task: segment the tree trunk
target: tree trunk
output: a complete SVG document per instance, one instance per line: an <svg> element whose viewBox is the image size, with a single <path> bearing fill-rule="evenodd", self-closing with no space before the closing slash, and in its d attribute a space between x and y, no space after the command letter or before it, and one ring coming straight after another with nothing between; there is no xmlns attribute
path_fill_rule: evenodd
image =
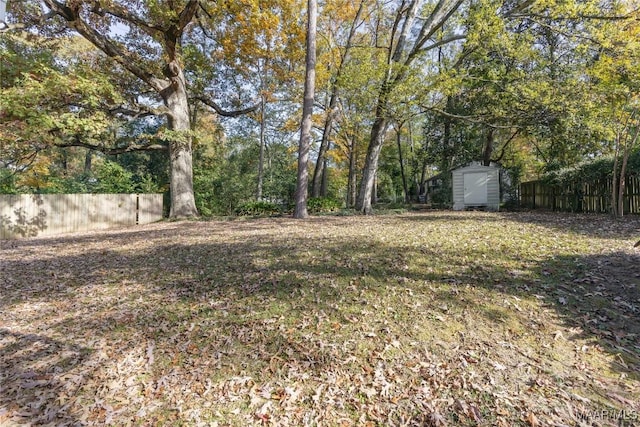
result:
<svg viewBox="0 0 640 427"><path fill-rule="evenodd" d="M451 170L453 167L456 148L451 134L452 122L450 118L446 117L444 120L443 143L444 149L442 153L441 176L442 184L440 188L442 202L448 205L452 203L452 177ZM449 97L447 103L448 107L451 101L451 97Z"/></svg>
<svg viewBox="0 0 640 427"><path fill-rule="evenodd" d="M425 196L425 203L426 201L426 191L427 193L426 184L426 179L427 167L429 163L427 159L424 159L422 165L420 178L419 187L419 192L418 196L423 195Z"/></svg>
<svg viewBox="0 0 640 427"><path fill-rule="evenodd" d="M494 134L495 130L492 128L490 128L487 133L483 151L483 166L490 166L494 143Z"/></svg>
<svg viewBox="0 0 640 427"><path fill-rule="evenodd" d="M377 203L378 199L378 184L377 175L374 179L374 183L373 188L371 199L371 204L374 205Z"/></svg>
<svg viewBox="0 0 640 427"><path fill-rule="evenodd" d="M308 166L311 137L312 117L315 89L316 42L317 6L317 0L308 0L308 14L307 35L306 58L306 71L304 91L303 109L298 156L297 186L296 185L294 218L301 219L308 217L307 207L308 179Z"/></svg>
<svg viewBox="0 0 640 427"><path fill-rule="evenodd" d="M356 138L354 134L351 141L349 163L348 182L348 186L347 199L346 204L348 208L353 207L355 203L357 195L357 188L356 153Z"/></svg>
<svg viewBox="0 0 640 427"><path fill-rule="evenodd" d="M401 83L407 78L411 65L419 56L427 51L462 38L459 34L425 48L427 43L458 9L462 4L464 0L438 0L428 16L424 17L419 16L420 7L424 4L419 0L402 1L398 6L392 27L387 48L386 74L378 92L374 124L373 122L356 209L365 215L372 212L371 199L379 158L384 139L387 126L389 106L389 97L395 87ZM420 26L413 27L416 20L421 22Z"/></svg>
<svg viewBox="0 0 640 427"><path fill-rule="evenodd" d="M408 185L405 173L403 153L402 149L401 140L401 127L397 129L396 136L396 140L398 149L400 168L403 187L404 195L404 203L409 203L410 199L409 188L408 190Z"/></svg>
<svg viewBox="0 0 640 427"><path fill-rule="evenodd" d="M383 117L377 117L373 124L362 177L360 188L356 202L356 210L367 215L372 213L372 199L379 157L384 140L387 124L387 119Z"/></svg>
<svg viewBox="0 0 640 427"><path fill-rule="evenodd" d="M333 92L331 98L329 105L327 116L325 123L317 160L315 165L312 182L312 197L319 197L321 194L321 190L324 168L326 168L326 155L329 149L330 141L330 135L332 131L333 116L337 97Z"/></svg>
<svg viewBox="0 0 640 427"><path fill-rule="evenodd" d="M63 175L66 177L68 174L68 156L67 149L62 149L61 156L62 154L62 161Z"/></svg>
<svg viewBox="0 0 640 427"><path fill-rule="evenodd" d="M625 135L623 155L618 188L618 202L617 200L618 216L621 217L624 215L624 203L625 181L626 171L630 154L635 146L640 136L640 130L637 125L634 128L633 123L636 114L633 114L629 121ZM634 135L631 135L632 131Z"/></svg>
<svg viewBox="0 0 640 427"><path fill-rule="evenodd" d="M176 60L167 66L165 72L171 83L161 92L164 102L169 111L168 118L168 125L169 129L176 132L176 139L170 142L170 193L171 199L170 218L185 218L198 216L193 189L192 141L188 100L183 72Z"/></svg>
<svg viewBox="0 0 640 427"><path fill-rule="evenodd" d="M326 155L330 147L331 141L331 134L333 127L333 121L338 98L339 86L339 82L343 71L343 67L347 60L352 46L352 42L357 29L358 23L363 12L365 0L362 0L359 5L358 10L351 25L349 33L340 62L337 69L335 77L331 81L331 93L320 147L317 161L315 166L312 184L312 196L317 197L321 195L326 198L327 192L327 162Z"/></svg>
<svg viewBox="0 0 640 427"><path fill-rule="evenodd" d="M612 172L611 193L611 213L615 218L618 214L617 199L618 192L617 191L617 172L619 160L620 146L622 136L619 130L616 135L616 142L614 156L614 163Z"/></svg>
<svg viewBox="0 0 640 427"><path fill-rule="evenodd" d="M628 159L629 155L629 151L625 148L623 155L622 163L619 180L618 191L618 200L617 204L618 212L617 217L624 217L624 202L625 182L625 178Z"/></svg>
<svg viewBox="0 0 640 427"><path fill-rule="evenodd" d="M328 162L326 158L325 158L323 162L322 175L320 191L320 196L323 197L327 197L328 193L328 173L329 175L328 168Z"/></svg>
<svg viewBox="0 0 640 427"><path fill-rule="evenodd" d="M91 172L92 164L92 153L93 153L91 149L88 149L85 155L84 170L84 174L88 174Z"/></svg>
<svg viewBox="0 0 640 427"><path fill-rule="evenodd" d="M262 199L264 172L265 139L265 101L264 96L261 97L260 116L260 121L259 142L260 146L259 151L258 178L256 194L256 200L259 201Z"/></svg>
<svg viewBox="0 0 640 427"><path fill-rule="evenodd" d="M101 6L89 10L80 7L82 2L63 2L51 0L43 0L44 4L53 12L66 21L69 28L75 31L143 82L149 85L162 98L167 110L169 130L174 131L169 150L170 160L170 186L171 200L170 217L175 219L198 216L193 189L192 156L192 143L189 108L185 77L180 63L179 52L180 43L185 29L192 21L200 7L200 2L196 0L188 0L181 11L159 24L153 24L142 21L137 13L130 14L126 8L116 7L115 14L121 17L130 27L139 29L156 38L162 49L162 56L167 62L163 70L164 78L159 78L155 73L155 68L148 69L143 61L136 61L134 53L129 51L127 46L121 43L117 43L97 26L93 26L91 20L84 19L94 13L104 16ZM103 4L109 14L109 5Z"/></svg>

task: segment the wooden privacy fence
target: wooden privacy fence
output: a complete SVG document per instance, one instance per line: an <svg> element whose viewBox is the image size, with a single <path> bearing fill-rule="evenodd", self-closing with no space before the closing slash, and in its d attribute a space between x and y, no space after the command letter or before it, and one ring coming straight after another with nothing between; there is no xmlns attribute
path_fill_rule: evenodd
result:
<svg viewBox="0 0 640 427"><path fill-rule="evenodd" d="M520 184L520 206L537 209L546 209L560 211L595 213L611 213L611 200L612 184L610 179L596 181L588 183L578 183L561 186L548 184L541 181L533 181ZM623 201L625 214L640 214L640 176L627 176L625 182L625 189Z"/></svg>
<svg viewBox="0 0 640 427"><path fill-rule="evenodd" d="M162 219L163 207L163 194L32 194L30 195L0 195L0 239L9 239L51 235L72 232L96 230L150 223Z"/></svg>

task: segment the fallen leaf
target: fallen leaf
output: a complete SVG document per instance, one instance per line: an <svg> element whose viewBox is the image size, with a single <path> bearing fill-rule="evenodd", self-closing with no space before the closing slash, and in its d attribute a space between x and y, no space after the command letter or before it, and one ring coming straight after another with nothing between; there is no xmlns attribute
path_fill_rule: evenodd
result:
<svg viewBox="0 0 640 427"><path fill-rule="evenodd" d="M532 412L528 412L525 418L525 421L532 427L537 427L540 425L538 420L534 413Z"/></svg>

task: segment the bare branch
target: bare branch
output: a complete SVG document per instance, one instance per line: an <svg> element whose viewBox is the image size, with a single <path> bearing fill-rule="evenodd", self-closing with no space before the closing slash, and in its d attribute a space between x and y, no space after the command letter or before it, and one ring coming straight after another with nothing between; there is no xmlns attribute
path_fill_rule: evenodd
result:
<svg viewBox="0 0 640 427"><path fill-rule="evenodd" d="M0 22L0 34L6 32L8 32L25 28L25 26L23 23L13 24L9 24L4 22Z"/></svg>
<svg viewBox="0 0 640 427"><path fill-rule="evenodd" d="M177 24L179 32L182 32L186 27L192 21L198 10L200 5L198 0L190 0L179 15L178 24Z"/></svg>
<svg viewBox="0 0 640 427"><path fill-rule="evenodd" d="M496 163L500 162L503 158L506 152L506 149L510 143L510 142L514 140L516 136L520 133L521 129L519 128L515 130L515 131L507 141L502 145L501 149L500 154L497 158L491 159L491 161Z"/></svg>
<svg viewBox="0 0 640 427"><path fill-rule="evenodd" d="M163 90L169 83L168 81L155 77L152 73L140 66L138 61L133 60L129 52L123 51L114 41L110 39L104 34L89 26L81 17L78 9L72 9L64 4L54 0L42 0L50 10L64 19L69 27L75 30L95 46L126 69L159 92Z"/></svg>
<svg viewBox="0 0 640 427"><path fill-rule="evenodd" d="M505 16L508 17L514 16L515 14L523 12L536 2L536 0L526 0L521 3L515 6L510 10L506 12L505 11Z"/></svg>
<svg viewBox="0 0 640 427"><path fill-rule="evenodd" d="M101 152L108 155L117 155L131 152L146 151L153 151L168 150L168 146L151 141L147 141L144 143L135 143L122 147L107 147L103 145L99 145L83 142L77 134L75 139L71 141L53 144L57 147L63 148L72 147L81 147ZM143 138L141 141L145 141Z"/></svg>
<svg viewBox="0 0 640 427"><path fill-rule="evenodd" d="M495 129L507 129L520 128L516 125L497 125L483 120L477 116L469 116L459 115L447 112L443 110L433 107L427 107L424 112L434 112L445 117L464 121L475 124L479 124Z"/></svg>
<svg viewBox="0 0 640 427"><path fill-rule="evenodd" d="M157 116L164 113L155 112L151 110L146 109L140 110L135 110L127 108L121 106L113 108L108 111L110 115L114 116L118 115L125 116L129 118L129 120L134 120L147 117Z"/></svg>
<svg viewBox="0 0 640 427"><path fill-rule="evenodd" d="M581 22L587 20L619 21L634 19L638 19L636 10L630 13L623 15L584 15L580 14L573 16L552 16L541 14L532 13L512 14L508 15L509 17L520 18L531 18L544 19L556 21L574 21Z"/></svg>
<svg viewBox="0 0 640 427"><path fill-rule="evenodd" d="M405 20L403 24L395 46L391 55L391 60L395 62L399 62L404 52L407 39L417 14L420 1L418 0L412 0L407 10ZM399 12L396 18L396 23L401 16Z"/></svg>
<svg viewBox="0 0 640 427"><path fill-rule="evenodd" d="M467 39L465 34L458 34L441 40L437 42L427 46L420 49L421 52L425 52L439 47L455 41Z"/></svg>
<svg viewBox="0 0 640 427"><path fill-rule="evenodd" d="M218 114L225 117L237 117L257 110L261 105L258 103L250 107L244 109L231 111L225 110L212 100L207 97L203 96L198 96L194 99L196 99L214 110Z"/></svg>
<svg viewBox="0 0 640 427"><path fill-rule="evenodd" d="M148 34L153 36L163 33L165 29L151 24L136 15L130 10L125 8L120 5L111 3L110 7L104 7L96 3L94 6L94 13L101 15L107 14L132 24L144 30Z"/></svg>

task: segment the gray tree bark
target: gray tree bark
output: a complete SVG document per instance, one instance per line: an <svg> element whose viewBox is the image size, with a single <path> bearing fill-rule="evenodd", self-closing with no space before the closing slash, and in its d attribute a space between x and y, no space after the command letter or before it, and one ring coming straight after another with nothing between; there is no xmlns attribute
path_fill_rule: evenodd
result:
<svg viewBox="0 0 640 427"><path fill-rule="evenodd" d="M349 56L357 26L364 9L364 0L361 1L357 12L351 25L345 46L335 76L331 82L331 93L320 147L317 161L314 170L312 185L312 197L326 196L327 180L327 153L330 147L331 141L331 135L333 128L333 123L339 92L339 85L344 66Z"/></svg>
<svg viewBox="0 0 640 427"><path fill-rule="evenodd" d="M400 125L396 130L396 141L398 150L400 171L401 171L401 177L403 186L404 196L404 203L410 203L410 195L405 170L404 158L401 141L401 132L402 126Z"/></svg>
<svg viewBox="0 0 640 427"><path fill-rule="evenodd" d="M264 94L261 98L260 115L259 146L260 144L259 151L258 176L257 181L256 200L259 201L262 199L263 190L264 172L265 143L265 99Z"/></svg>
<svg viewBox="0 0 640 427"><path fill-rule="evenodd" d="M81 2L70 3L53 0L43 0L52 13L58 15L65 20L68 27L73 29L100 50L153 89L162 99L167 110L168 126L170 130L175 131L174 138L170 143L170 177L171 203L170 216L175 219L198 216L193 190L191 125L186 83L178 53L182 35L186 26L191 22L199 6L198 0L189 0L177 14L175 19L166 22L162 25L152 25L141 20L134 11L116 6L111 9L94 9L91 13L101 13L113 15L127 22L134 27L142 28L146 31L161 37L163 53L166 61L162 77L158 76L141 61L131 60L136 57L126 50L126 46L115 42L106 34L98 29L81 11Z"/></svg>
<svg viewBox="0 0 640 427"><path fill-rule="evenodd" d="M439 41L429 46L424 46L432 37L458 9L464 0L438 0L431 11L430 15L424 18L417 19L419 11L422 5L422 0L411 0L400 4L396 13L389 40L387 63L387 73L380 87L376 108L376 113L370 136L360 189L355 209L364 214L372 214L371 198L377 170L379 157L384 140L388 122L388 107L389 97L395 87L406 78L409 68L416 58L423 53L452 41L465 38L459 34L447 39ZM414 33L418 36L413 39L409 36ZM419 25L413 26L418 21Z"/></svg>
<svg viewBox="0 0 640 427"><path fill-rule="evenodd" d="M308 217L307 206L309 173L308 175L309 152L311 143L312 116L315 90L316 41L317 11L317 0L308 0L308 15L307 32L306 55L306 70L304 92L303 108L298 155L297 184L296 185L294 218L301 219Z"/></svg>
<svg viewBox="0 0 640 427"><path fill-rule="evenodd" d="M169 111L168 118L169 129L178 132L178 136L176 140L170 142L170 187L171 197L170 218L185 218L197 216L198 214L195 202L193 187L193 178L191 125L186 83L183 72L176 60L167 65L165 74L171 83L160 93L164 102Z"/></svg>

